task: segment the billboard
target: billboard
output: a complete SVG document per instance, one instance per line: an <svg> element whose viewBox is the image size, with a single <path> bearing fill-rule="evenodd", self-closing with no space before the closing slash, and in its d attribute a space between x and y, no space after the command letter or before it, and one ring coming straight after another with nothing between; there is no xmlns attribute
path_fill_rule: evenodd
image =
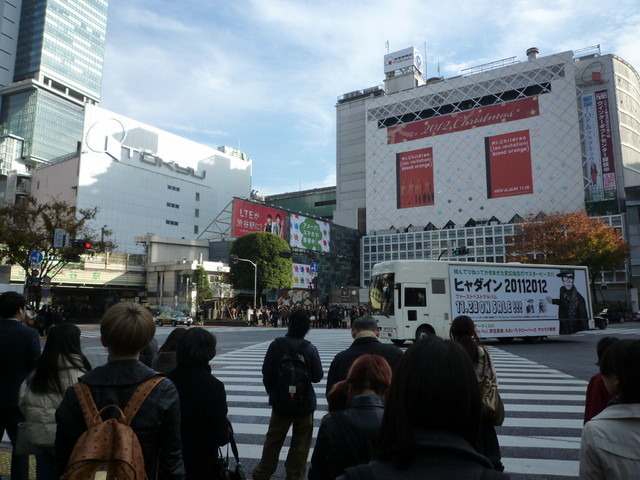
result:
<svg viewBox="0 0 640 480"><path fill-rule="evenodd" d="M413 47L411 47L385 55L384 58L384 74L400 69L413 66L422 74L423 61L420 52Z"/></svg>
<svg viewBox="0 0 640 480"><path fill-rule="evenodd" d="M585 152L586 160L587 176L589 179L587 201L598 201L603 199L602 166L600 159L599 144L597 130L595 102L595 97L593 93L582 95L583 123Z"/></svg>
<svg viewBox="0 0 640 480"><path fill-rule="evenodd" d="M485 153L487 184L487 198L495 198L529 194L533 194L530 137L529 130L523 130L504 134L485 137Z"/></svg>
<svg viewBox="0 0 640 480"><path fill-rule="evenodd" d="M502 123L539 116L538 97L530 97L522 99L511 101L495 105L485 106L452 114L444 115L397 126L389 127L387 131L387 144L393 144L462 131L494 124Z"/></svg>
<svg viewBox="0 0 640 480"><path fill-rule="evenodd" d="M400 153L396 154L397 209L430 205L434 205L433 163L432 147Z"/></svg>
<svg viewBox="0 0 640 480"><path fill-rule="evenodd" d="M606 197L614 197L616 189L615 166L613 152L613 146L609 108L608 97L608 90L595 91L595 102L596 118L598 129L598 140L602 170L602 181L604 190L610 194Z"/></svg>
<svg viewBox="0 0 640 480"><path fill-rule="evenodd" d="M293 289L308 289L311 284L316 273L312 272L310 265L306 264L301 264L293 263Z"/></svg>
<svg viewBox="0 0 640 480"><path fill-rule="evenodd" d="M290 246L300 248L317 251L330 252L330 226L328 222L310 218L300 215L294 214L290 214Z"/></svg>
<svg viewBox="0 0 640 480"><path fill-rule="evenodd" d="M232 209L233 209L232 220L232 237L236 238L252 232L260 231L264 231L276 234L286 239L286 212L262 205L238 199L234 199Z"/></svg>
<svg viewBox="0 0 640 480"><path fill-rule="evenodd" d="M535 268L528 266L511 266L450 265L451 310L453 317L460 315L469 315L474 319L478 333L482 336L490 336L494 334L557 335L560 327L559 320L574 319L589 319L589 309L587 305L589 282L584 268ZM508 331L494 331L495 328L508 329Z"/></svg>

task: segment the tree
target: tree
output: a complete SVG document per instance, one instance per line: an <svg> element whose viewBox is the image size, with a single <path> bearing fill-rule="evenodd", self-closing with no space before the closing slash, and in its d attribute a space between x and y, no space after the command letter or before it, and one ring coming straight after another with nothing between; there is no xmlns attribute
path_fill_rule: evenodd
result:
<svg viewBox="0 0 640 480"><path fill-rule="evenodd" d="M205 269L202 265L198 265L192 276L192 283L196 291L196 301L199 307L201 302L213 298L213 293L211 288L209 279L209 275Z"/></svg>
<svg viewBox="0 0 640 480"><path fill-rule="evenodd" d="M558 213L549 215L541 219L530 217L517 226L513 244L507 248L507 255L510 260L526 263L550 263L564 265L583 265L588 266L595 299L595 279L604 271L614 270L623 266L629 252L629 248L625 241L620 230L607 226L603 220L591 217L584 211L569 213Z"/></svg>
<svg viewBox="0 0 640 480"><path fill-rule="evenodd" d="M95 219L98 209L77 209L63 201L53 200L45 204L40 204L30 196L25 202L18 204L5 204L0 207L0 258L8 264L21 266L25 272L25 282L30 302L39 305L41 295L43 279L47 277L53 279L57 273L70 263L79 261L81 254L90 255L116 248L116 244L108 240L111 232L104 230L99 241L93 231L87 226L87 222ZM61 229L68 233L70 239L81 239L92 245L88 250L83 246L77 246L71 242L66 246L58 247L54 246L54 234L57 229ZM42 252L42 260L35 269L30 257L33 252Z"/></svg>
<svg viewBox="0 0 640 480"><path fill-rule="evenodd" d="M230 253L244 259L250 260L257 265L257 293L260 297L263 290L278 288L292 288L292 259L280 257L280 252L291 250L286 241L277 235L266 232L253 232L236 239L231 249ZM237 289L254 290L254 267L248 262L240 261L231 265L230 276L233 287Z"/></svg>

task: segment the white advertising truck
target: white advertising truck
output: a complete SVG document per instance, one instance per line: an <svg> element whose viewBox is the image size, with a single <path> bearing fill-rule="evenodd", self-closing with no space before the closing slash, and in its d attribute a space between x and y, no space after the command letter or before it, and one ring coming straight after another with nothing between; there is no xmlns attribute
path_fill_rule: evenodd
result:
<svg viewBox="0 0 640 480"><path fill-rule="evenodd" d="M467 315L474 320L479 338L494 338L505 343L519 337L526 341L537 341L545 337L573 333L594 327L593 323L588 268L581 266L542 265L512 263L478 263L414 260L398 260L378 263L373 267L369 293L371 309L381 331L381 338L387 338L398 344L408 340L415 340L434 333L448 339L451 320L460 315Z"/></svg>

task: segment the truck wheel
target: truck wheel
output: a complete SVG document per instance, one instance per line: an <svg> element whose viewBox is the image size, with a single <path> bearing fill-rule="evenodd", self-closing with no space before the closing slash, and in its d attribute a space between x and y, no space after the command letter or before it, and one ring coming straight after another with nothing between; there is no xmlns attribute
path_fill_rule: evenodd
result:
<svg viewBox="0 0 640 480"><path fill-rule="evenodd" d="M528 337L523 337L522 340L526 343L532 344L537 343L539 343L546 337L542 336L526 336Z"/></svg>
<svg viewBox="0 0 640 480"><path fill-rule="evenodd" d="M391 340L394 345L399 346L403 345L405 342L404 340L394 339Z"/></svg>
<svg viewBox="0 0 640 480"><path fill-rule="evenodd" d="M416 334L416 341L417 341L432 335L435 335L435 331L433 327L430 325L422 325L417 329Z"/></svg>
<svg viewBox="0 0 640 480"><path fill-rule="evenodd" d="M500 343L507 344L512 342L514 339L514 337L498 337L499 344Z"/></svg>

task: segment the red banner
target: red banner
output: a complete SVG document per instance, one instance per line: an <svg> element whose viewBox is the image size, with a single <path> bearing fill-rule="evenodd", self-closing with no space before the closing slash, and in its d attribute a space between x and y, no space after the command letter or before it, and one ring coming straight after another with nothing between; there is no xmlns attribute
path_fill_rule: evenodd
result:
<svg viewBox="0 0 640 480"><path fill-rule="evenodd" d="M433 164L432 147L396 154L397 176L397 209L430 205L434 205L433 168Z"/></svg>
<svg viewBox="0 0 640 480"><path fill-rule="evenodd" d="M487 198L496 198L528 194L533 194L530 138L528 129L499 135L485 138L487 185Z"/></svg>
<svg viewBox="0 0 640 480"><path fill-rule="evenodd" d="M595 93L596 112L596 116L598 128L598 136L602 169L602 178L604 190L616 190L615 167L613 152L613 143L612 139L607 90L602 90Z"/></svg>
<svg viewBox="0 0 640 480"><path fill-rule="evenodd" d="M539 115L538 96L522 99L441 116L393 127L387 128L387 144L394 144L434 136L452 133L493 124L503 123L533 117Z"/></svg>
<svg viewBox="0 0 640 480"><path fill-rule="evenodd" d="M236 238L251 232L260 231L265 231L276 234L286 239L286 212L254 203L237 199L233 199L233 215L232 236Z"/></svg>

